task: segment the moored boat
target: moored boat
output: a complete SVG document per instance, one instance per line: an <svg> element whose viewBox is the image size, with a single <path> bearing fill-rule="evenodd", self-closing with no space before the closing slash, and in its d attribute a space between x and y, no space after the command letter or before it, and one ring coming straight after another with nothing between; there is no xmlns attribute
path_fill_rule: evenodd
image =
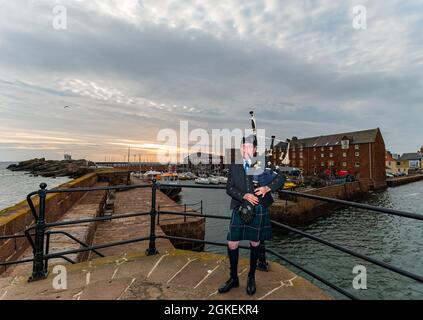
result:
<svg viewBox="0 0 423 320"><path fill-rule="evenodd" d="M208 178L205 178L202 177L195 179L195 183L198 184L206 184L206 185L210 184L210 182Z"/></svg>
<svg viewBox="0 0 423 320"><path fill-rule="evenodd" d="M219 179L219 183L222 184L227 184L227 179L228 181L227 177L221 176L219 176L218 179Z"/></svg>
<svg viewBox="0 0 423 320"><path fill-rule="evenodd" d="M167 172L169 173L164 173L156 176L156 180L160 182L162 184L166 184L166 186L160 186L160 191L161 191L171 198L175 198L178 196L182 189L180 185L178 175L175 173Z"/></svg>
<svg viewBox="0 0 423 320"><path fill-rule="evenodd" d="M214 184L216 185L220 183L219 178L214 176L210 176L208 179L210 184Z"/></svg>

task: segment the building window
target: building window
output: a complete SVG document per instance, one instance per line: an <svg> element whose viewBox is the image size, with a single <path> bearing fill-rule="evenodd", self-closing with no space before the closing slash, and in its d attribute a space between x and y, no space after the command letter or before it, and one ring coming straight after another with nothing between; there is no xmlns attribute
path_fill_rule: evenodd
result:
<svg viewBox="0 0 423 320"><path fill-rule="evenodd" d="M329 149L330 149L331 152L333 149L332 145Z"/></svg>
<svg viewBox="0 0 423 320"><path fill-rule="evenodd" d="M334 161L329 161L329 165L332 166L336 165L335 164Z"/></svg>
<svg viewBox="0 0 423 320"><path fill-rule="evenodd" d="M321 147L321 151L324 151L324 147Z"/></svg>
<svg viewBox="0 0 423 320"><path fill-rule="evenodd" d="M347 162L343 162L342 165L344 167L346 167L347 166Z"/></svg>
<svg viewBox="0 0 423 320"><path fill-rule="evenodd" d="M317 160L317 157L315 156L313 156L313 160Z"/></svg>
<svg viewBox="0 0 423 320"><path fill-rule="evenodd" d="M313 151L316 152L316 148L314 148Z"/></svg>
<svg viewBox="0 0 423 320"><path fill-rule="evenodd" d="M325 165L325 163L323 162L321 162L321 166L324 167Z"/></svg>
<svg viewBox="0 0 423 320"><path fill-rule="evenodd" d="M302 168L303 164L303 160L300 160L299 164Z"/></svg>
<svg viewBox="0 0 423 320"><path fill-rule="evenodd" d="M324 154L322 152L321 157L322 158L324 158Z"/></svg>
<svg viewBox="0 0 423 320"><path fill-rule="evenodd" d="M357 168L360 167L360 163L358 162L356 162L355 164L355 168L356 166Z"/></svg>
<svg viewBox="0 0 423 320"><path fill-rule="evenodd" d="M296 158L296 154L294 152L292 156L293 158L294 160Z"/></svg>
<svg viewBox="0 0 423 320"><path fill-rule="evenodd" d="M349 149L349 140L342 140L341 143L341 148L344 149Z"/></svg>
<svg viewBox="0 0 423 320"><path fill-rule="evenodd" d="M346 158L347 157L347 153L345 152L343 152L342 156Z"/></svg>
<svg viewBox="0 0 423 320"><path fill-rule="evenodd" d="M300 152L300 157L302 160L303 156L303 152Z"/></svg>
<svg viewBox="0 0 423 320"><path fill-rule="evenodd" d="M358 144L355 145L355 150L359 150L360 148Z"/></svg>
<svg viewBox="0 0 423 320"><path fill-rule="evenodd" d="M333 158L333 153L330 153L330 158Z"/></svg>
<svg viewBox="0 0 423 320"><path fill-rule="evenodd" d="M359 152L355 152L355 156L358 157L360 156L360 153Z"/></svg>

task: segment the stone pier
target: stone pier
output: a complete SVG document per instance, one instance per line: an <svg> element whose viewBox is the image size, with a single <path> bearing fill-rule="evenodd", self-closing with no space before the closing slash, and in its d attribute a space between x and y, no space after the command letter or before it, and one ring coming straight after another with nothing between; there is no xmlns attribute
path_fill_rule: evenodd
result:
<svg viewBox="0 0 423 320"><path fill-rule="evenodd" d="M155 244L159 254L147 256L145 251L148 247L149 240L101 249L97 250L106 257L100 257L92 252L68 256L77 263L72 264L62 259L54 259L49 262L49 275L47 279L30 283L26 282L32 271L32 263L9 267L0 277L0 300L15 299L119 299L281 299L332 299L329 295L303 278L297 275L278 263L270 262L270 272L257 272L257 293L251 297L245 294L246 279L249 263L248 259L240 258L239 273L241 286L224 295L217 294L217 287L227 279L229 274L228 260L226 256L203 252L176 249L182 243L173 243L166 239L157 239ZM81 195L56 221L71 220L99 216L106 213L114 215L135 212L149 212L151 208L151 188L141 188L115 192L112 202L106 191L87 192ZM135 238L148 237L150 232L150 215L148 215L61 227L55 229L68 232L88 245L101 244ZM162 215L159 224L155 223L155 231L158 236L166 234L203 239L205 231L205 219L201 217L187 217L185 221L183 216ZM79 244L61 235L51 237L50 253L79 248ZM53 278L57 275L52 272L57 265L66 267L68 289L58 289L53 287ZM156 205L171 205L175 203L158 190ZM20 258L32 256L32 249L26 248ZM100 186L107 184L104 180L99 180L92 185ZM172 207L172 211L183 211L182 207Z"/></svg>

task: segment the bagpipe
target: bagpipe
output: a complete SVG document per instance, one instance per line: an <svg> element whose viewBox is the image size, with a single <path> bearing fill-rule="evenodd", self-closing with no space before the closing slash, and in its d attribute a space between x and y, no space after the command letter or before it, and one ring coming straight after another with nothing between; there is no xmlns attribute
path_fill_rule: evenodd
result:
<svg viewBox="0 0 423 320"><path fill-rule="evenodd" d="M257 135L256 122L253 111L250 111L251 119L251 125L253 134L253 144L255 148L255 151L251 160L251 165L246 174L253 176L253 183L255 188L269 185L277 176L279 174L277 166L273 164L273 159L275 136L271 136L271 144L269 149L264 148L264 155L257 155L258 140ZM253 220L255 215L254 206L246 200L244 200L238 210L241 220L246 224L250 224Z"/></svg>
<svg viewBox="0 0 423 320"><path fill-rule="evenodd" d="M254 155L253 163L252 167L252 171L247 174L253 174L253 181L256 186L264 186L269 184L279 173L279 167L273 161L274 157L273 156L275 151L274 148L275 138L276 138L273 134L270 139L271 139L271 143L269 149L264 148L265 152L263 156L257 156L257 152ZM251 125L254 138L254 142L257 151L258 139L257 138L257 131L256 120L254 115L254 111L250 111L251 121ZM290 141L291 140L287 139L287 148L283 157L281 152L280 159L282 164L289 164L289 151ZM265 139L268 137L264 137Z"/></svg>

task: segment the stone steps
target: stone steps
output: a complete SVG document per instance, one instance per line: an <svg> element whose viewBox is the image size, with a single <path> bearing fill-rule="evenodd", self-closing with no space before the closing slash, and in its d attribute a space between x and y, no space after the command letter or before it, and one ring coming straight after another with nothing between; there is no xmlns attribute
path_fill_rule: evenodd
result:
<svg viewBox="0 0 423 320"><path fill-rule="evenodd" d="M50 272L48 279L27 284L26 278L5 278L1 279L0 299L66 299L89 300L104 299L108 300L159 299L220 299L224 300L245 299L331 299L328 295L304 279L297 276L279 264L271 262L271 270L267 272L256 272L257 293L251 297L245 293L246 279L248 268L248 260L241 258L239 267L240 287L236 288L225 294L217 294L217 288L228 278L229 270L226 256L202 252L196 252L172 249L157 255L149 256L142 254L130 254L101 258L91 261L67 266L67 290L56 290L52 287L53 279L56 275Z"/></svg>

